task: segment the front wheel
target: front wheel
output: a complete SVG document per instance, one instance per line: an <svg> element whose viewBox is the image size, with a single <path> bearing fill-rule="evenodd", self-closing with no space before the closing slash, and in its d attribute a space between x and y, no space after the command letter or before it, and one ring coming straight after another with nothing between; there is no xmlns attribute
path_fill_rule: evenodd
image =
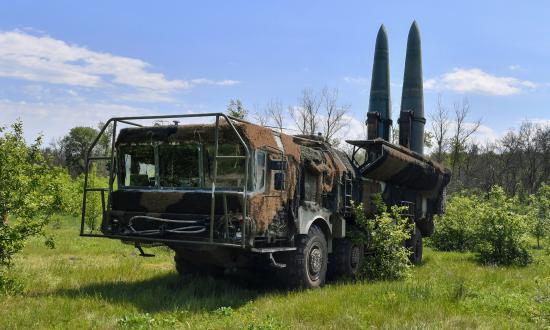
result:
<svg viewBox="0 0 550 330"><path fill-rule="evenodd" d="M307 235L302 235L298 236L296 244L297 250L286 255L286 267L284 271L287 281L292 287L299 288L316 288L324 285L326 277L328 258L328 253L327 242L324 234L318 226L312 225Z"/></svg>
<svg viewBox="0 0 550 330"><path fill-rule="evenodd" d="M223 274L223 268L208 264L199 263L195 263L188 260L176 251L174 258L174 260L178 274L182 277L185 278L189 276L217 276Z"/></svg>

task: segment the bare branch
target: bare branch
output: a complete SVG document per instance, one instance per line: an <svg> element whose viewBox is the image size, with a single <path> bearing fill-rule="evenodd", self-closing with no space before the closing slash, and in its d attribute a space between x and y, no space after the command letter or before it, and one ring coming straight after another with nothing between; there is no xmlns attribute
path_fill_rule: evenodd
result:
<svg viewBox="0 0 550 330"><path fill-rule="evenodd" d="M313 93L311 89L303 89L301 97L298 101L298 106L293 108L289 108L291 116L301 134L310 135L316 134L318 126L318 115L321 103L319 99Z"/></svg>
<svg viewBox="0 0 550 330"><path fill-rule="evenodd" d="M339 89L329 89L328 87L324 87L321 92L321 102L324 112L324 118L322 127L325 140L335 144L335 135L347 125L344 121L344 117L347 113L350 106L348 105L339 105L338 103Z"/></svg>
<svg viewBox="0 0 550 330"><path fill-rule="evenodd" d="M274 101L272 100L266 105L265 112L267 115L272 121L275 127L281 132L282 132L284 125L284 115L283 106L282 102L278 101Z"/></svg>
<svg viewBox="0 0 550 330"><path fill-rule="evenodd" d="M438 98L436 112L431 114L430 115L432 131L437 147L436 155L436 159L438 162L442 162L444 153L448 143L448 132L450 124L449 115L448 110L442 105L441 95L438 95Z"/></svg>

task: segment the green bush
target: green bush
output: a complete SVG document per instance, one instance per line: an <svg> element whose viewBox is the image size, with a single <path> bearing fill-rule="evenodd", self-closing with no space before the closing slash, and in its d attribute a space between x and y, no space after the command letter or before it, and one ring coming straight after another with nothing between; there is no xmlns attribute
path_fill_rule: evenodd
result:
<svg viewBox="0 0 550 330"><path fill-rule="evenodd" d="M22 249L27 238L42 233L42 230L55 210L55 185L52 171L40 150L41 138L37 138L31 145L27 144L24 137L22 121L12 124L11 129L0 128L0 269L10 265L13 255Z"/></svg>
<svg viewBox="0 0 550 330"><path fill-rule="evenodd" d="M477 208L479 220L476 233L477 238L476 251L479 259L482 263L504 265L526 265L531 262L531 256L528 250L528 238L529 228L527 216L520 214L516 212L517 208L514 200L508 197L502 188L498 187L493 187L490 192L488 199Z"/></svg>
<svg viewBox="0 0 550 330"><path fill-rule="evenodd" d="M471 251L476 253L478 258L482 263L504 265L526 265L532 260L528 248L528 235L531 229L527 208L516 199L507 197L502 188L495 185L485 199L463 193L452 197L449 201L446 214L435 218L435 232L431 239L431 245L437 249L447 251Z"/></svg>
<svg viewBox="0 0 550 330"><path fill-rule="evenodd" d="M445 215L441 216L435 216L434 220L435 226L435 231L430 240L430 244L436 249L446 251L470 251L474 250L476 242L476 236L478 216L478 208L482 203L480 199L475 196L469 196L465 194L459 194L451 197L448 202Z"/></svg>
<svg viewBox="0 0 550 330"><path fill-rule="evenodd" d="M53 173L54 197L55 212L61 214L77 216L80 214L82 203L82 192L78 187L77 182L72 178L68 172L68 170L61 167L56 167L52 169Z"/></svg>
<svg viewBox="0 0 550 330"><path fill-rule="evenodd" d="M52 169L52 175L53 179L55 212L80 218L82 209L82 202L84 186L84 174L80 174L76 179L72 178L66 169L58 167ZM87 193L87 202L86 225L89 230L95 230L102 217L102 210L101 193L97 191L92 191ZM92 164L89 169L88 182L88 187L103 188L108 187L108 178L104 177L98 176L95 164ZM106 200L107 194L104 195Z"/></svg>
<svg viewBox="0 0 550 330"><path fill-rule="evenodd" d="M541 242L546 238L548 241L548 248L550 248L550 185L543 184L539 189L537 193L530 196L530 205L531 207L529 215L532 220L532 227L531 232L537 241L537 248L541 248Z"/></svg>
<svg viewBox="0 0 550 330"><path fill-rule="evenodd" d="M102 194L98 191L90 191L87 193L86 214L85 223L90 232L95 230L98 228L98 224L101 222L103 209L102 203L107 203L107 193L104 194L105 200L101 202ZM88 188L104 188L108 187L108 178L98 176L97 173L96 167L93 163L89 170L88 181ZM79 215L81 214L82 200L84 188L84 173L78 176L75 182L78 198L74 203L73 210Z"/></svg>
<svg viewBox="0 0 550 330"><path fill-rule="evenodd" d="M373 252L372 256L366 258L359 276L365 278L373 280L398 279L410 276L411 263L409 259L410 251L404 247L403 242L411 237L412 226L407 219L401 216L402 209L395 206L388 211L385 205L377 208L382 211L372 219L367 218L363 204L353 206L355 221L361 230L354 232L353 239L366 245L369 250Z"/></svg>

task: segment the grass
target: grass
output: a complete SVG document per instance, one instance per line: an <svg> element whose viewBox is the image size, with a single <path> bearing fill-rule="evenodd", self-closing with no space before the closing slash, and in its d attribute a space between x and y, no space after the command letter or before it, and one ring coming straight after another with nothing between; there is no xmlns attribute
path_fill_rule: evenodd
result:
<svg viewBox="0 0 550 330"><path fill-rule="evenodd" d="M162 248L148 249L156 254L156 258L141 258L134 248L116 241L78 237L76 219L64 218L58 224L50 226L47 233L55 237L56 249L46 249L42 239L34 238L17 258L11 271L23 285L23 293L0 297L0 328L98 328L102 329L125 328L256 329L294 328L299 329L333 328L342 329L367 328L413 328L417 329L468 328L516 329L521 328L550 328L550 257L541 250L534 250L535 262L524 268L503 268L477 265L471 254L438 252L426 248L424 265L415 268L411 279L391 282L330 283L322 289L296 292L287 292L269 283L266 279L236 276L224 279L204 278L180 279L174 269L171 251Z"/></svg>

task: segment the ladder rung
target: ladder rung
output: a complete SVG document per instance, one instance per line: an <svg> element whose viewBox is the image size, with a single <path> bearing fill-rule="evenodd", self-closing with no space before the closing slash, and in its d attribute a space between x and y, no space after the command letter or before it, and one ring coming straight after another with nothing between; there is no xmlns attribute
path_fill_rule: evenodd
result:
<svg viewBox="0 0 550 330"><path fill-rule="evenodd" d="M85 191L109 191L109 188L86 188Z"/></svg>
<svg viewBox="0 0 550 330"><path fill-rule="evenodd" d="M247 157L245 156L216 156L217 159L244 159Z"/></svg>

